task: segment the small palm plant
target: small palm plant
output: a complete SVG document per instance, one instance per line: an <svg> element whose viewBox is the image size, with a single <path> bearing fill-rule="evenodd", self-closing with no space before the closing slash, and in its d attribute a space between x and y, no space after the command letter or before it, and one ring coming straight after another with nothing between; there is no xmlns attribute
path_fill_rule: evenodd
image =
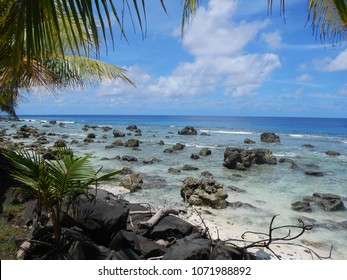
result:
<svg viewBox="0 0 347 280"><path fill-rule="evenodd" d="M81 157L74 156L72 150L68 148L59 148L57 155L55 160L46 160L36 152L27 150L5 151L2 153L10 160L10 174L16 179L28 187L36 193L38 202L38 209L45 207L53 225L54 234L56 245L59 246L61 242L61 222L64 211L67 211L70 206L75 202L79 195L87 192L88 188L92 185L96 186L98 182L105 181L112 181L116 180L115 175L121 173L123 170L117 170L107 174L98 177L98 172L94 171L89 161L91 154Z"/></svg>

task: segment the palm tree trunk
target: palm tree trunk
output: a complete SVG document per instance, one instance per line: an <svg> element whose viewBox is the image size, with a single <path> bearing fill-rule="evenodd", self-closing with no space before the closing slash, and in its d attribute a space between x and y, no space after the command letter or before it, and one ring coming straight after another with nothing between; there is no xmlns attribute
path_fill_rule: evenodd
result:
<svg viewBox="0 0 347 280"><path fill-rule="evenodd" d="M58 218L54 210L54 207L50 206L48 208L49 215L50 215L53 227L54 234L55 240L55 245L58 247L62 246L61 245L61 233L59 217Z"/></svg>

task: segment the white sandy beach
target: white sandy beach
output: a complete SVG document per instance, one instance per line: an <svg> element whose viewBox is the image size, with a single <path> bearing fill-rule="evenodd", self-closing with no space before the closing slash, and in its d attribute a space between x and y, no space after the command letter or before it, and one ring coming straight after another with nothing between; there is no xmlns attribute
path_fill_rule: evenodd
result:
<svg viewBox="0 0 347 280"><path fill-rule="evenodd" d="M270 228L266 228L257 234L249 233L242 237L245 232L250 231L254 231L253 227L243 225L239 223L229 222L225 223L225 219L220 216L220 210L207 207L198 207L185 205L182 203L183 208L179 206L180 213L179 217L184 220L200 228L204 229L207 227L210 235L213 240L229 241L227 242L242 247L253 242L263 240L269 237L262 234L267 234ZM253 252L265 259L278 260L313 260L326 259L330 253L331 246L320 242L311 241L307 239L305 233L297 239L290 241L276 241L269 246L272 251L262 247L249 248L249 252ZM117 187L110 185L104 185L99 187L115 195L123 196L130 191L119 186ZM289 233L287 229L279 235L274 233L274 237L282 237ZM330 259L340 259L333 252ZM143 201L129 201L132 203L143 203ZM154 209L159 210L159 207L154 207ZM292 232L293 236L297 231ZM277 258L274 253L278 256Z"/></svg>

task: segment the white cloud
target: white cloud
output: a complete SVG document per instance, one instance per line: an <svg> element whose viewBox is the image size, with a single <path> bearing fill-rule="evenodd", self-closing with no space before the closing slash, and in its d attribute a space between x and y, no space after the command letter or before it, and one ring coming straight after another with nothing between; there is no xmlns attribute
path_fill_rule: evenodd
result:
<svg viewBox="0 0 347 280"><path fill-rule="evenodd" d="M255 95L272 72L281 65L277 54L267 53L246 53L244 49L259 33L263 29L268 25L268 21L256 21L235 23L232 18L237 9L237 1L223 0L210 0L207 8L200 6L191 24L183 37L182 44L193 57L191 62L180 62L170 74L156 77L147 73L146 69L136 66L126 68L130 79L137 85L136 89L122 82L110 83L104 83L97 92L97 96L111 99L110 103L125 103L127 98L129 104L139 99L143 102L159 104L172 101L172 105L178 100L185 99L189 100L201 96L209 97L210 95L219 96L227 95L232 98Z"/></svg>
<svg viewBox="0 0 347 280"><path fill-rule="evenodd" d="M236 8L235 2L222 0L211 0L208 11L203 8L199 9L192 25L187 30L183 40L183 45L189 52L196 56L215 56L228 55L238 53L253 39L260 29L265 27L269 21L256 21L248 23L242 22L238 24L232 23L230 19Z"/></svg>
<svg viewBox="0 0 347 280"><path fill-rule="evenodd" d="M306 73L304 74L303 74L299 76L295 79L295 81L300 83L304 82L308 82L312 80L313 78L312 76Z"/></svg>
<svg viewBox="0 0 347 280"><path fill-rule="evenodd" d="M237 97L253 94L258 90L271 72L281 65L278 56L274 54L244 54L244 47L253 40L262 28L267 27L268 21L257 21L236 23L232 21L232 17L237 9L237 2L228 0L210 0L207 9L203 7L199 8L193 22L186 31L183 40L183 45L194 57L194 61L179 64L175 70L168 76L162 76L147 90L166 96L208 94L219 88L222 93Z"/></svg>
<svg viewBox="0 0 347 280"><path fill-rule="evenodd" d="M270 49L274 50L278 49L282 47L282 38L279 32L273 32L269 33L263 33L261 37L267 44Z"/></svg>
<svg viewBox="0 0 347 280"><path fill-rule="evenodd" d="M327 58L323 59L319 64L318 62L318 68L322 71L332 72L341 71L346 71L347 69L347 50L344 50L333 59L331 58Z"/></svg>

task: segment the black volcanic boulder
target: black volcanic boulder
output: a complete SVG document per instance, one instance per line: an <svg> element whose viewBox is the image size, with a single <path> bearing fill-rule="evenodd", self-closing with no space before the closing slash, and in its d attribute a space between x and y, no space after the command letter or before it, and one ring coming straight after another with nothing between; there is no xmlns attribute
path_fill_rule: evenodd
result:
<svg viewBox="0 0 347 280"><path fill-rule="evenodd" d="M185 146L184 144L180 143L176 143L172 148L174 151L183 150Z"/></svg>
<svg viewBox="0 0 347 280"><path fill-rule="evenodd" d="M125 129L129 130L134 131L138 130L138 127L135 125L130 125Z"/></svg>
<svg viewBox="0 0 347 280"><path fill-rule="evenodd" d="M197 135L197 131L194 127L190 126L187 126L179 131L178 132L179 135Z"/></svg>
<svg viewBox="0 0 347 280"><path fill-rule="evenodd" d="M126 229L129 210L123 202L119 200L111 200L107 201L99 199L90 200L81 198L79 201L78 207L75 212L71 212L72 215L87 236L100 244L107 247L116 231L117 233L119 230Z"/></svg>
<svg viewBox="0 0 347 280"><path fill-rule="evenodd" d="M114 137L118 138L119 137L125 137L125 133L122 132L118 130L114 130L113 133Z"/></svg>
<svg viewBox="0 0 347 280"><path fill-rule="evenodd" d="M326 155L331 156L338 156L341 154L339 152L333 151L329 151L325 152Z"/></svg>
<svg viewBox="0 0 347 280"><path fill-rule="evenodd" d="M244 141L245 144L255 144L256 142L248 138L247 137Z"/></svg>
<svg viewBox="0 0 347 280"><path fill-rule="evenodd" d="M163 260L206 260L210 259L211 244L210 240L205 238L201 238L199 234L192 234L188 236L178 240L174 245L169 248L169 249L163 257Z"/></svg>
<svg viewBox="0 0 347 280"><path fill-rule="evenodd" d="M277 158L273 155L271 151L263 149L251 149L251 150L239 148L227 147L224 153L224 161L223 165L228 169L247 170L245 169L250 168L252 164L277 164Z"/></svg>
<svg viewBox="0 0 347 280"><path fill-rule="evenodd" d="M260 137L261 141L261 142L268 143L279 143L280 141L280 137L274 133L272 132L265 132L263 133L262 133Z"/></svg>

